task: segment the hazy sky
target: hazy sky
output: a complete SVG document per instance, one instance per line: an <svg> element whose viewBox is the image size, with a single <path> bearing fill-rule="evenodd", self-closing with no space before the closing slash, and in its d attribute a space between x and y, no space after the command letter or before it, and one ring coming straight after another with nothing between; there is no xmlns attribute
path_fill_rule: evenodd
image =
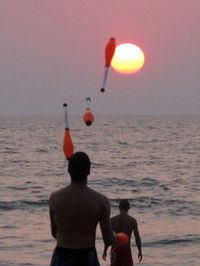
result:
<svg viewBox="0 0 200 266"><path fill-rule="evenodd" d="M91 97L91 108L95 114L200 114L200 29L200 0L0 0L0 115L43 114L58 115L62 110L62 102L68 102L70 114L82 114L86 108L85 97ZM140 72L127 76L110 69L106 91L103 95L100 90L102 84L104 63L104 49L109 37L116 37L116 43L130 42L139 46L144 52L146 59L144 67Z"/></svg>

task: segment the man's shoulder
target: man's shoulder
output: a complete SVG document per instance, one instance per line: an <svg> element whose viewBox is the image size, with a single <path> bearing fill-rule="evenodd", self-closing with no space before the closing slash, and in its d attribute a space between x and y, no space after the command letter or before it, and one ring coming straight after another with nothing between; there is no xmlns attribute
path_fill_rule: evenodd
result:
<svg viewBox="0 0 200 266"><path fill-rule="evenodd" d="M64 193L65 193L68 187L64 187L59 189L55 191L53 191L50 195L49 200L50 202L59 197Z"/></svg>
<svg viewBox="0 0 200 266"><path fill-rule="evenodd" d="M98 199L104 202L109 202L109 199L103 194L95 190L90 187L86 187L88 188L88 192Z"/></svg>

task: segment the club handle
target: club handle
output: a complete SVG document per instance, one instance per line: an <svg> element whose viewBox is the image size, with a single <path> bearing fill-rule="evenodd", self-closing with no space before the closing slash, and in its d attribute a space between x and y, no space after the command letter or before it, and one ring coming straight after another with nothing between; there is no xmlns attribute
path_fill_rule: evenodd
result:
<svg viewBox="0 0 200 266"><path fill-rule="evenodd" d="M69 129L68 114L67 107L67 103L65 103L63 104L64 112L64 123L65 129Z"/></svg>
<svg viewBox="0 0 200 266"><path fill-rule="evenodd" d="M109 67L107 66L105 66L104 69L103 82L102 87L100 91L103 92L105 92L105 87L108 75Z"/></svg>

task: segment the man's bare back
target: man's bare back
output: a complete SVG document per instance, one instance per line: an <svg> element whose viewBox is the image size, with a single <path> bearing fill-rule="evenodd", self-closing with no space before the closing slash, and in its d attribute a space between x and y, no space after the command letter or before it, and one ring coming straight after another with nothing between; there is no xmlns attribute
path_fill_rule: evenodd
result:
<svg viewBox="0 0 200 266"><path fill-rule="evenodd" d="M54 215L54 219L56 224L57 229L56 236L58 246L66 248L72 248L77 249L95 247L95 240L96 228L99 221L104 241L107 243L111 244L111 230L109 226L110 222L109 221L110 207L108 199L104 196L88 187L86 184L72 183L72 184L52 194L49 201L50 205L50 215Z"/></svg>

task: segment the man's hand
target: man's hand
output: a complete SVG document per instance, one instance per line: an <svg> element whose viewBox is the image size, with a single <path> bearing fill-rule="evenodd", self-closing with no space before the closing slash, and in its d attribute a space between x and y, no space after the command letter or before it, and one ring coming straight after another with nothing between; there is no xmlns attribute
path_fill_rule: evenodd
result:
<svg viewBox="0 0 200 266"><path fill-rule="evenodd" d="M143 256L141 252L138 253L138 258L139 262L142 261Z"/></svg>
<svg viewBox="0 0 200 266"><path fill-rule="evenodd" d="M104 261L106 261L107 253L108 252L104 251L102 257Z"/></svg>

